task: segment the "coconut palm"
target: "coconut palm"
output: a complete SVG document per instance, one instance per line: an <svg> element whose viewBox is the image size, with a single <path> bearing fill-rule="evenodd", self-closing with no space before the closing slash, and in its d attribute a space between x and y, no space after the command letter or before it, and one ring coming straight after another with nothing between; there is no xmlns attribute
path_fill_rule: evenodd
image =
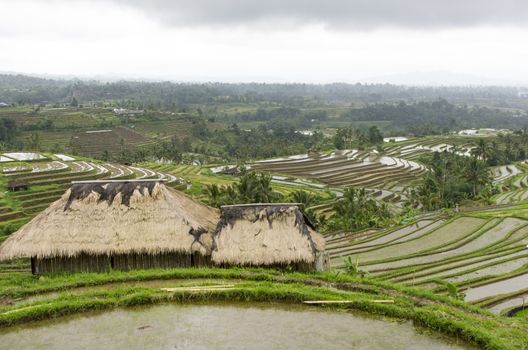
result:
<svg viewBox="0 0 528 350"><path fill-rule="evenodd" d="M271 203L281 199L280 193L274 192L271 183L272 178L269 174L255 173L249 173L249 174L242 176L239 183L235 185L241 203Z"/></svg>
<svg viewBox="0 0 528 350"><path fill-rule="evenodd" d="M521 139L521 143L524 145L528 144L528 130L527 128L523 128L523 129L519 131L520 139Z"/></svg>
<svg viewBox="0 0 528 350"><path fill-rule="evenodd" d="M307 208L314 205L317 200L316 196L306 191L299 190L292 193L291 194L291 198L293 202L303 204L304 208Z"/></svg>
<svg viewBox="0 0 528 350"><path fill-rule="evenodd" d="M222 193L222 189L216 184L212 184L205 187L205 191L204 191L208 198L208 202L210 205L215 207L220 206L220 204Z"/></svg>
<svg viewBox="0 0 528 350"><path fill-rule="evenodd" d="M472 155L474 156L478 159L484 160L485 161L488 157L489 153L489 149L488 145L484 139L480 138L477 143L476 147L471 150Z"/></svg>
<svg viewBox="0 0 528 350"><path fill-rule="evenodd" d="M491 181L491 176L488 168L485 163L476 159L471 159L467 164L464 172L464 176L468 182L472 187L472 191L473 197L476 197L478 191L476 190L485 185Z"/></svg>
<svg viewBox="0 0 528 350"><path fill-rule="evenodd" d="M387 206L380 206L375 200L370 197L364 188L346 188L342 198L334 204L335 215L333 219L334 228L350 230L376 226L392 216Z"/></svg>

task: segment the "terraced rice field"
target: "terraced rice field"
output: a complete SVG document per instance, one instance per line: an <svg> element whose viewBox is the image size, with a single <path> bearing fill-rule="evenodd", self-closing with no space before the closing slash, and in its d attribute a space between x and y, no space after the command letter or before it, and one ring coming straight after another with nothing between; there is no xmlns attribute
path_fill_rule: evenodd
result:
<svg viewBox="0 0 528 350"><path fill-rule="evenodd" d="M521 173L521 171L514 165L509 165L507 166L500 166L493 169L494 181L498 182L503 181L510 178L515 176Z"/></svg>
<svg viewBox="0 0 528 350"><path fill-rule="evenodd" d="M528 200L528 164L524 162L519 163L506 166L497 167L493 169L494 182L496 186L501 192L493 198L496 204L506 204L522 202Z"/></svg>
<svg viewBox="0 0 528 350"><path fill-rule="evenodd" d="M7 163L3 164L0 180L4 186L12 184L23 184L28 185L30 189L13 192L4 192L0 200L0 227L4 228L11 225L15 228L27 221L62 195L72 181L78 181L100 179L158 179L165 180L169 185L182 189L187 188L187 182L178 176L160 171L145 168L87 160L77 159L63 155L46 156L43 161L34 161L15 164ZM0 234L0 240L5 239L7 235ZM65 161L59 159L73 159Z"/></svg>
<svg viewBox="0 0 528 350"><path fill-rule="evenodd" d="M528 220L523 218L527 209L521 206L509 208L499 211L468 212L452 218L438 217L419 220L412 224L394 229L377 231L373 230L363 232L330 234L326 236L328 252L332 266L343 269L345 257L359 258L360 268L376 278L431 289L438 292L446 292L445 283L454 283L465 295L466 301L489 308L495 313L507 313L512 309L521 308L528 294Z"/></svg>
<svg viewBox="0 0 528 350"><path fill-rule="evenodd" d="M199 200L206 201L207 199L203 192L205 186L214 184L220 186L226 186L232 184L237 181L236 177L221 174L213 172L210 168L187 164L143 163L141 166L152 170L185 178L190 183L186 192ZM296 191L301 190L317 195L325 200L324 206L331 207L334 197L341 194L340 190L329 190L323 185L303 180L295 181L274 179L272 183L274 191L286 196Z"/></svg>
<svg viewBox="0 0 528 350"><path fill-rule="evenodd" d="M183 119L181 120L159 121L153 121L146 123L139 123L135 124L134 130L142 134L152 137L170 138L171 136L184 137L189 136L189 131L192 127L192 121Z"/></svg>
<svg viewBox="0 0 528 350"><path fill-rule="evenodd" d="M433 152L438 152L447 151L454 152L462 156L470 156L475 145L467 141L467 138L453 137L444 139L440 138L426 139L421 140L419 139L396 143L385 148L386 154L392 157L397 157L409 160L417 160L421 155ZM505 165L494 167L491 174L495 187L499 190L499 194L494 196L493 199L496 204L512 204L528 200L528 162L521 162L516 164Z"/></svg>
<svg viewBox="0 0 528 350"><path fill-rule="evenodd" d="M469 156L474 146L464 138L441 138L411 139L396 143L387 143L384 148L384 154L353 150L343 150L324 155L311 155L305 154L282 158L263 160L250 164L250 168L270 172L277 178L281 177L285 179L294 177L296 182L306 179L318 182L327 186L331 189L355 186L367 188L375 199L387 203L396 210L402 207L402 203L408 198L408 191L413 181L419 178L427 171L425 167L417 161L421 155L435 152L450 151L465 156Z"/></svg>
<svg viewBox="0 0 528 350"><path fill-rule="evenodd" d="M121 127L115 128L79 132L72 137L72 146L74 149L81 150L83 154L92 157L101 157L106 150L110 154L114 154L118 153L124 149L150 143L151 141L139 133L127 128Z"/></svg>
<svg viewBox="0 0 528 350"><path fill-rule="evenodd" d="M404 158L410 160L415 160L423 154L446 151L453 152L462 156L469 156L474 146L465 139L461 138L444 138L446 139L438 138L439 139L434 138L432 139L413 139L386 147L384 152L389 156Z"/></svg>
<svg viewBox="0 0 528 350"><path fill-rule="evenodd" d="M392 145L385 148L387 155L412 160L416 160L423 154L431 152L451 151L463 156L470 156L472 150L475 146L464 138L449 138L444 140L440 139L412 140ZM523 162L519 163L494 167L491 174L495 184L503 193L495 198L498 204L513 203L528 199L528 194L525 190L528 186L528 163Z"/></svg>
<svg viewBox="0 0 528 350"><path fill-rule="evenodd" d="M399 202L402 198L402 194L395 193L395 188L401 192L409 182L416 179L426 171L425 167L415 162L393 157L383 156L373 153L360 152L353 150L347 150L317 157L301 155L287 158L274 159L256 162L249 165L253 169L271 172L275 174L298 177L317 181L330 187L340 188L344 187L357 186L375 189L373 194L383 200L390 202Z"/></svg>

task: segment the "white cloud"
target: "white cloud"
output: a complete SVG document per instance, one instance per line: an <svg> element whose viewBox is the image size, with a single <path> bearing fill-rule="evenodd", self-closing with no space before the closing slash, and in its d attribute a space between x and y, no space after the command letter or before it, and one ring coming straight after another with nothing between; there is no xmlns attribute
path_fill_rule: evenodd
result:
<svg viewBox="0 0 528 350"><path fill-rule="evenodd" d="M499 3L495 0L332 0L172 0L112 0L120 3L136 7L148 14L170 25L177 26L229 26L239 24L254 26L255 23L266 24L272 29L278 20L282 25L306 23L313 24L321 24L327 27L341 30L354 29L371 29L393 27L422 28L469 27L477 25L515 25L525 26L528 19L528 3L524 0L503 0Z"/></svg>
<svg viewBox="0 0 528 350"><path fill-rule="evenodd" d="M277 27L272 30L242 26L227 26L169 27L157 21L150 13L114 2L90 1L39 1L21 0L1 3L3 12L10 14L0 21L0 70L42 74L164 79L186 81L242 81L317 82L381 80L386 76L404 75L409 72L435 72L435 82L450 83L453 75L442 76L441 72L476 76L474 82L528 84L528 67L525 63L528 56L528 46L524 44L528 29L521 27L494 27L448 28L431 30L385 28L367 31L340 31L328 30L327 25L314 23L293 27Z"/></svg>

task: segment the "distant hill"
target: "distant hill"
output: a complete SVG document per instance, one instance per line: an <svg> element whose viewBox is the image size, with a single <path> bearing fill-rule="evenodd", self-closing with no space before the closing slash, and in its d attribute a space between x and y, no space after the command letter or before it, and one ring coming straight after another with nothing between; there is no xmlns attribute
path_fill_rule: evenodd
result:
<svg viewBox="0 0 528 350"><path fill-rule="evenodd" d="M421 86L408 86L388 84L355 84L335 83L322 85L297 83L285 84L242 83L238 84L216 83L184 83L127 81L105 82L93 80L65 79L52 79L16 74L0 74L0 100L10 103L67 103L74 97L80 102L104 100L132 100L137 104L158 104L163 106L194 104L206 104L231 102L270 102L297 101L305 99L319 99L327 101L356 102L370 103L394 100L435 99L441 97L450 100L464 100L504 98L518 98L518 87L467 86L472 83L463 84L463 78L458 81L462 86L425 86L430 80L419 80L415 83Z"/></svg>

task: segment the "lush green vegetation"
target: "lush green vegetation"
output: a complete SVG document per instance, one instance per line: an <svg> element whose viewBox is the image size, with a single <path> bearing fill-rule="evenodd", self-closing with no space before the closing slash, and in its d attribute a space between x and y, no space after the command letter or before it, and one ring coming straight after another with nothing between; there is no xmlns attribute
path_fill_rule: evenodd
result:
<svg viewBox="0 0 528 350"><path fill-rule="evenodd" d="M528 146L528 129L520 129L511 134L501 135L491 140L488 140L481 138L477 141L476 146L472 153L477 157L485 161L491 166L506 164L510 164L517 161L523 161L527 158Z"/></svg>
<svg viewBox="0 0 528 350"><path fill-rule="evenodd" d="M369 196L364 188L357 189L355 188L346 188L342 198L334 204L335 214L326 223L326 229L329 231L346 230L350 231L359 230L371 227L378 227L387 225L393 216L386 203L379 203Z"/></svg>
<svg viewBox="0 0 528 350"><path fill-rule="evenodd" d="M477 200L481 198L488 198L492 195L491 182L491 176L486 163L475 158L469 157L465 157L458 155L453 152L436 152L431 155L422 156L421 161L429 166L430 170L424 177L423 181L413 190L410 198L411 202L421 205L428 210L453 207L467 200Z"/></svg>
<svg viewBox="0 0 528 350"><path fill-rule="evenodd" d="M376 125L370 126L366 132L361 129L353 129L352 127L342 128L338 128L333 140L335 148L339 150L356 148L360 150L364 150L366 146L374 146L379 145L383 143L383 136Z"/></svg>
<svg viewBox="0 0 528 350"><path fill-rule="evenodd" d="M267 125L260 125L254 129L248 130L241 130L236 123L224 129L217 129L211 132L203 132L194 136L201 144L199 151L206 154L228 160L235 160L242 161L250 159L267 158L285 155L303 153L310 149L315 147L323 141L323 136L320 132L313 135L306 135L296 132L295 127L291 125L286 121L278 122Z"/></svg>
<svg viewBox="0 0 528 350"><path fill-rule="evenodd" d="M356 121L391 121L395 129L402 131L407 131L417 136L446 133L450 131L483 126L490 128L515 128L524 127L525 118L518 119L518 112L509 113L496 109L492 109L484 107L472 108L465 106L456 106L443 99L435 101L429 102L408 103L402 102L395 104L374 104L358 109L351 109L344 113L342 117L347 120Z"/></svg>
<svg viewBox="0 0 528 350"><path fill-rule="evenodd" d="M239 182L223 187L214 184L210 185L205 188L205 193L208 197L208 201L210 205L217 207L224 205L242 203L270 203L283 201L283 196L279 193L274 191L271 185L271 176L266 174L250 172L241 177Z"/></svg>
<svg viewBox="0 0 528 350"><path fill-rule="evenodd" d="M220 300L300 302L307 299L352 300L346 307L413 321L418 324L460 338L486 349L518 349L528 343L525 311L515 319L498 316L461 301L470 286L475 288L519 277L526 273L527 205L455 215L453 210L442 210L426 219L416 216L432 210L455 208L465 211L467 206L528 200L528 133L522 128L528 125L528 103L511 88L406 88L388 85L188 84L123 82L109 83L67 81L0 75L0 97L12 105L0 108L0 142L2 150L30 150L46 152L47 162L10 162L1 168L21 166L14 177L0 176L0 187L5 190L9 179L25 179L32 187L19 193L0 191L0 242L61 195L71 180L103 178L165 178L196 198L216 207L225 204L264 202L300 202L325 236L333 270L324 274L304 274L262 269L180 269L34 277L29 274L26 259L0 264L0 326L91 310L173 301L178 302ZM159 285L146 283L156 279L166 286L202 285L233 282L235 290L202 293L161 291ZM481 127L510 128L516 132L479 138L454 135L452 131ZM507 294L475 299L478 306L491 307L524 291L514 290ZM79 164L68 163L68 168L52 168L53 153L75 154ZM214 174L209 167L236 163L238 171ZM410 137L406 142L383 143L383 135ZM112 112L113 108L143 109L143 113L121 114ZM393 304L374 303L375 298L395 300ZM417 285L428 290L410 288L402 285ZM258 163L256 159L282 158ZM251 166L252 172L246 172L244 164Z"/></svg>
<svg viewBox="0 0 528 350"><path fill-rule="evenodd" d="M325 222L325 217L318 217L311 207L315 206L332 198L312 191L300 190L294 190L283 193L276 191L273 187L272 178L269 174L254 172L247 172L239 178L238 182L223 186L214 183L206 186L203 190L208 204L215 207L219 207L223 205L250 203L280 203L289 202L302 204L305 209L305 212L314 223L319 223L323 225Z"/></svg>
<svg viewBox="0 0 528 350"><path fill-rule="evenodd" d="M15 121L13 119L5 118L0 118L0 142L3 146L13 144L16 134L18 130L17 130Z"/></svg>
<svg viewBox="0 0 528 350"><path fill-rule="evenodd" d="M102 158L114 157L120 160L149 160L161 153L146 146L176 137L184 144L178 151L213 161L218 159L243 160L301 153L311 149L329 150L336 145L338 149L351 144L360 148L379 144L381 135L374 125L387 135L420 135L439 134L471 127L492 127L517 129L527 126L526 101L518 97L514 88L409 88L387 85L353 85L341 84L319 85L291 84L191 84L124 82L106 83L43 79L23 76L0 75L0 95L3 101L13 105L0 109L0 118L12 119L15 125L6 125L10 132L4 133L0 130L0 140L12 148L74 153ZM85 130L114 129L119 127L127 129L129 133L107 134L109 141L102 134L85 136ZM121 115L111 112L114 107L145 110L143 114ZM314 132L312 136L300 131ZM517 150L514 140L512 150ZM102 145L94 149L93 144Z"/></svg>
<svg viewBox="0 0 528 350"><path fill-rule="evenodd" d="M119 101L123 107L141 107L158 106L166 108L198 104L207 106L216 102L230 103L243 109L240 105L249 106L257 102L274 102L287 101L292 105L304 107L318 101L366 103L377 103L386 101L436 99L440 96L456 101L474 102L485 100L498 106L511 108L520 104L517 87L411 87L386 84L347 84L339 83L322 85L300 84L263 84L255 83L243 84L209 83L199 84L160 82L149 83L145 82L129 82L123 81L108 83L90 81L46 79L21 75L0 74L0 94L7 103L22 104L37 104L42 102L71 104L74 95L79 104L87 104L86 101L102 101L97 103L103 104L109 100Z"/></svg>

